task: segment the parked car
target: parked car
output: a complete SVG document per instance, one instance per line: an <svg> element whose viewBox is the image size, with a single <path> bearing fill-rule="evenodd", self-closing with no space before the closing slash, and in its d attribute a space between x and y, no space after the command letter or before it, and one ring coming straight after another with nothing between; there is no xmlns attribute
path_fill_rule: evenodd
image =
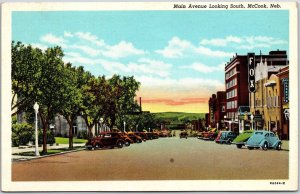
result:
<svg viewBox="0 0 300 194"><path fill-rule="evenodd" d="M129 146L131 144L135 142L126 134L128 133L120 132L118 133L121 135L125 142L125 146Z"/></svg>
<svg viewBox="0 0 300 194"><path fill-rule="evenodd" d="M163 131L162 129L159 133L159 137L168 137L169 131L165 129Z"/></svg>
<svg viewBox="0 0 300 194"><path fill-rule="evenodd" d="M142 143L143 139L139 136L132 132L128 132L127 134L131 140L132 139L134 142L135 143Z"/></svg>
<svg viewBox="0 0 300 194"><path fill-rule="evenodd" d="M201 131L202 132L198 132L197 137L199 139L203 139L203 136L205 132Z"/></svg>
<svg viewBox="0 0 300 194"><path fill-rule="evenodd" d="M136 135L141 137L143 141L149 140L148 139L148 135L144 133L146 132L135 132Z"/></svg>
<svg viewBox="0 0 300 194"><path fill-rule="evenodd" d="M122 148L125 143L125 141L120 133L114 132L106 132L104 133L100 133L99 135L89 139L87 143L86 144L86 148L90 150L94 148L95 149L100 149L106 147L114 148L115 147Z"/></svg>
<svg viewBox="0 0 300 194"><path fill-rule="evenodd" d="M261 148L264 150L271 148L279 150L281 150L281 145L282 145L281 141L273 132L264 130L258 130L260 131L255 131L251 137L247 140L246 145L248 149Z"/></svg>
<svg viewBox="0 0 300 194"><path fill-rule="evenodd" d="M203 132L203 140L213 140L211 141L215 140L218 135L218 131L216 129L212 129L212 130L207 132Z"/></svg>
<svg viewBox="0 0 300 194"><path fill-rule="evenodd" d="M159 137L157 135L152 132L144 132L146 135L149 141L150 140L156 139Z"/></svg>
<svg viewBox="0 0 300 194"><path fill-rule="evenodd" d="M232 142L234 138L235 140L236 134L231 131L220 131L218 134L218 135L215 140L216 143L224 144L223 143L229 144L233 143Z"/></svg>
<svg viewBox="0 0 300 194"><path fill-rule="evenodd" d="M237 148L239 148L239 149L243 147L247 141L252 135L254 131L252 130L245 130L244 132L239 135L234 139L232 143L235 144L236 144Z"/></svg>
<svg viewBox="0 0 300 194"><path fill-rule="evenodd" d="M180 138L186 138L187 140L188 134L186 131L183 131L179 134Z"/></svg>

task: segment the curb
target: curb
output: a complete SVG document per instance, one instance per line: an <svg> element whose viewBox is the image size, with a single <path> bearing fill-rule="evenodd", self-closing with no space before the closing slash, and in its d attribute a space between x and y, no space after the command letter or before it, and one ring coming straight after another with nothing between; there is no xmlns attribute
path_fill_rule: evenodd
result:
<svg viewBox="0 0 300 194"><path fill-rule="evenodd" d="M66 151L58 153L46 155L42 156L36 157L35 156L31 158L27 158L13 159L12 157L12 162L19 162L32 160L39 159L43 158L48 157L54 156L61 155L69 153L81 151L86 149L84 148L78 148L80 149Z"/></svg>

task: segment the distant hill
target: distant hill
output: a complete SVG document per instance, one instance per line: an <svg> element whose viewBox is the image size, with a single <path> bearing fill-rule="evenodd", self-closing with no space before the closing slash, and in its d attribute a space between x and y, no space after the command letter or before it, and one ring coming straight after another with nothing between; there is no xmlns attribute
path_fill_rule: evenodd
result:
<svg viewBox="0 0 300 194"><path fill-rule="evenodd" d="M168 121L172 124L174 124L185 123L186 121L197 120L200 118L205 118L205 113L194 113L176 112L161 112L159 113L153 113L157 119L162 120Z"/></svg>

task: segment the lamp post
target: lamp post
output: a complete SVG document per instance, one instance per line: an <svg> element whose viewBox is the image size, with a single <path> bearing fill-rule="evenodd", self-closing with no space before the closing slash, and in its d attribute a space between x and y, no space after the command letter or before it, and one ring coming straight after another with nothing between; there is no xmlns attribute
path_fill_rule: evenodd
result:
<svg viewBox="0 0 300 194"><path fill-rule="evenodd" d="M100 118L100 133L101 133L103 129L102 130L103 124L104 119L102 118Z"/></svg>
<svg viewBox="0 0 300 194"><path fill-rule="evenodd" d="M252 130L254 130L253 126L253 122L254 116L252 113L250 117L251 118L251 122Z"/></svg>
<svg viewBox="0 0 300 194"><path fill-rule="evenodd" d="M126 122L125 121L123 122L124 126L124 131L125 133Z"/></svg>
<svg viewBox="0 0 300 194"><path fill-rule="evenodd" d="M39 106L37 103L38 102L35 102L34 107L33 107L35 111L35 156L40 156L38 149L38 132L37 128L38 122L37 117Z"/></svg>
<svg viewBox="0 0 300 194"><path fill-rule="evenodd" d="M224 127L226 128L226 120L227 116L225 114L224 116ZM227 130L228 129L226 129L226 130Z"/></svg>

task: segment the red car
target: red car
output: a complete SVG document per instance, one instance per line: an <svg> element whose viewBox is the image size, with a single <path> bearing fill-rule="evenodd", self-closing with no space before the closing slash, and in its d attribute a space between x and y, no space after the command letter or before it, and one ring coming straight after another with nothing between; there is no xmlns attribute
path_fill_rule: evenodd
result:
<svg viewBox="0 0 300 194"><path fill-rule="evenodd" d="M127 134L129 138L133 140L134 143L142 143L143 139L139 136L132 132L128 132Z"/></svg>
<svg viewBox="0 0 300 194"><path fill-rule="evenodd" d="M100 133L99 135L92 138L88 140L88 141L86 144L86 148L90 150L94 148L95 149L101 149L105 147L113 148L115 147L122 148L124 144L125 146L126 141L125 141L123 136L119 133L115 132L107 132L103 133Z"/></svg>
<svg viewBox="0 0 300 194"><path fill-rule="evenodd" d="M218 131L217 131L211 130L213 131L203 132L203 140L215 140L218 135Z"/></svg>
<svg viewBox="0 0 300 194"><path fill-rule="evenodd" d="M135 132L136 135L142 138L143 141L145 141L149 139L147 134L146 134L143 132Z"/></svg>

